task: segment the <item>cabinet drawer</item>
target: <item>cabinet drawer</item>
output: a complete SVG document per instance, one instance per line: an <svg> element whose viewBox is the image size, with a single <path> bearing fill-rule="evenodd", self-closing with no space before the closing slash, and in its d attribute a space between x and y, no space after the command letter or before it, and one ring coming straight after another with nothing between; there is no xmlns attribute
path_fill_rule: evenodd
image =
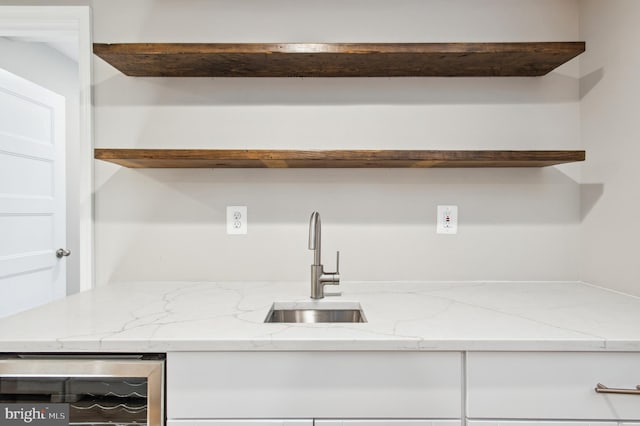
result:
<svg viewBox="0 0 640 426"><path fill-rule="evenodd" d="M559 421L537 420L539 421L531 420L476 420L467 422L467 426L621 426L625 425L625 423L601 421Z"/></svg>
<svg viewBox="0 0 640 426"><path fill-rule="evenodd" d="M467 358L468 386L468 418L588 419L597 420L640 419L640 395L598 394L594 389L598 382L610 387L633 388L640 383L640 353L515 353L469 353Z"/></svg>
<svg viewBox="0 0 640 426"><path fill-rule="evenodd" d="M313 426L313 419L306 419L298 420L290 419L286 420L270 419L255 419L251 420L239 419L228 419L224 420L171 420L167 421L167 426Z"/></svg>
<svg viewBox="0 0 640 426"><path fill-rule="evenodd" d="M244 418L401 418L460 418L462 402L462 358L460 353L447 352L256 352L183 352L167 354L167 414L169 419Z"/></svg>
<svg viewBox="0 0 640 426"><path fill-rule="evenodd" d="M374 420L369 419L365 420L314 420L314 426L461 426L461 420L419 420L413 419L409 420L403 419L388 419L380 420L376 419Z"/></svg>

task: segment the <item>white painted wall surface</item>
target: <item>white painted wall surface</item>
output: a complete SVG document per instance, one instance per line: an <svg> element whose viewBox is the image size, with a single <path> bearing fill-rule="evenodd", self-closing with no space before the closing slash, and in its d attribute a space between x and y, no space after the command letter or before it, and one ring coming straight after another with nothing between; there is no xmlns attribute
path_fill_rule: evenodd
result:
<svg viewBox="0 0 640 426"><path fill-rule="evenodd" d="M414 170L134 170L96 162L96 281L99 285L118 280L308 280L312 253L307 249L308 221L313 209L321 212L323 224L323 262L333 270L335 250L341 250L342 280L569 280L578 278L580 213L579 169L577 165L540 169ZM171 78L129 78L96 57L94 61L95 147L152 148L195 148L580 149L580 127L578 67L577 60L542 78L253 79ZM533 41L578 40L578 0L250 0L98 1L93 3L94 42L378 42ZM459 205L459 232L456 236L435 235L436 204ZM225 206L248 205L249 235L225 235ZM58 0L60 4L83 4L87 1Z"/></svg>
<svg viewBox="0 0 640 426"><path fill-rule="evenodd" d="M134 170L100 162L96 164L96 265L98 285L123 280L308 280L312 253L307 249L308 221L312 211L319 210L323 221L323 260L328 270L333 269L336 249L341 251L343 280L568 280L578 278L579 187L575 167L517 170ZM96 57L94 61L96 147L158 148L487 149L573 149L580 148L577 63L571 64L544 78L488 78L318 79L130 78ZM497 41L574 40L578 39L578 2L553 0L381 1L305 1L293 0L253 1L126 1L93 2L94 41L103 42L407 41ZM436 204L457 204L460 209L460 228L457 236L435 235ZM225 235L225 206L248 205L249 235Z"/></svg>
<svg viewBox="0 0 640 426"><path fill-rule="evenodd" d="M581 60L581 133L590 160L584 165L584 181L582 199L581 259L580 270L582 279L596 284L626 292L640 295L640 263L638 259L638 242L640 238L640 199L638 192L640 173L636 160L640 154L638 119L640 108L640 83L638 75L640 56L634 45L640 37L638 22L640 15L640 2L632 0L593 1L581 0L581 37L586 40L588 52Z"/></svg>

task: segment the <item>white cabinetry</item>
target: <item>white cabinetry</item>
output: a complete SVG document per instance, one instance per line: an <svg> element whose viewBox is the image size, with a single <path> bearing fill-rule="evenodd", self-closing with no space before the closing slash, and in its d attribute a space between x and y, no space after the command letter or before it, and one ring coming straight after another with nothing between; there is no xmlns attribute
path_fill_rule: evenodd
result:
<svg viewBox="0 0 640 426"><path fill-rule="evenodd" d="M170 425L179 425L175 420L262 419L433 419L455 420L459 425L462 414L462 354L455 352L317 352L180 352L167 354L167 415ZM353 423L358 426L369 423Z"/></svg>
<svg viewBox="0 0 640 426"><path fill-rule="evenodd" d="M458 426L462 423L464 394L463 358L460 352L246 352L170 352L167 357L167 426ZM640 426L640 395L601 394L593 390L598 382L612 388L633 388L640 383L640 353L582 352L468 352L466 359L466 414L469 426Z"/></svg>
<svg viewBox="0 0 640 426"><path fill-rule="evenodd" d="M468 393L468 404L467 417L473 420L488 419L510 419L589 420L575 424L580 426L596 421L640 420L640 395L601 394L594 391L596 384L601 383L609 387L624 388L633 388L640 383L640 353L592 353L570 352L552 353L538 352L534 353L520 352L472 352L467 355ZM474 421L479 426L505 425L512 422L495 421L478 423ZM526 425L532 422L517 423L517 425ZM537 424L554 425L553 423L533 423Z"/></svg>
<svg viewBox="0 0 640 426"><path fill-rule="evenodd" d="M540 421L532 420L517 421L509 420L483 420L481 421L469 421L466 426L621 426L621 424L616 422L596 421L552 421L538 420Z"/></svg>
<svg viewBox="0 0 640 426"><path fill-rule="evenodd" d="M168 420L167 426L461 426L461 420L419 420L413 419L409 420L403 419L353 419L345 420L333 419L329 420L315 419L289 419L285 420L265 419L253 419L241 420L230 419L226 420ZM577 424L574 426L589 426L586 424ZM614 423L606 426L618 426Z"/></svg>
<svg viewBox="0 0 640 426"><path fill-rule="evenodd" d="M264 420L260 419L238 420L229 419L225 420L170 420L167 422L167 426L313 426L314 423L312 419L300 420L291 419L283 420L272 419Z"/></svg>
<svg viewBox="0 0 640 426"><path fill-rule="evenodd" d="M433 420L405 420L401 419L397 420L391 419L382 419L376 420L372 419L360 420L355 419L345 420L337 420L315 420L314 426L460 426L461 421L443 420L439 421Z"/></svg>

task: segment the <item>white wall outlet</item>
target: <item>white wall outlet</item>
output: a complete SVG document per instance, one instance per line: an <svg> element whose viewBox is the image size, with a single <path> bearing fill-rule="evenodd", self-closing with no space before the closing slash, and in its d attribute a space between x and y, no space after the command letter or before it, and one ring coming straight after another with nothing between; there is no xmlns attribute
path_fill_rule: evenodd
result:
<svg viewBox="0 0 640 426"><path fill-rule="evenodd" d="M247 206L227 206L226 220L227 228L227 234L232 235L240 235L247 234L248 219L247 216Z"/></svg>
<svg viewBox="0 0 640 426"><path fill-rule="evenodd" d="M458 206L452 205L437 205L437 228L436 232L439 234L456 234L458 227Z"/></svg>

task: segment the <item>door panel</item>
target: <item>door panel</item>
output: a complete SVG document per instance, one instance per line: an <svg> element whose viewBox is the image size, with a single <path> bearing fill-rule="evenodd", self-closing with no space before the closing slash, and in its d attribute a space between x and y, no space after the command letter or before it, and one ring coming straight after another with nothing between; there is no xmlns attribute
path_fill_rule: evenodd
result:
<svg viewBox="0 0 640 426"><path fill-rule="evenodd" d="M0 91L0 104L6 112L0 118L0 127L3 133L27 139L31 139L40 143L52 145L52 128L50 125L54 111L51 110L50 103L46 100L47 95L40 96L37 86L27 91L18 86L3 84L5 90Z"/></svg>
<svg viewBox="0 0 640 426"><path fill-rule="evenodd" d="M63 97L6 71L0 69L0 236L0 318L63 297L66 293L66 274L65 261L56 258L55 251L66 246L65 205L64 143L65 139L65 101Z"/></svg>
<svg viewBox="0 0 640 426"><path fill-rule="evenodd" d="M22 253L30 251L44 251L53 246L53 230L52 217L43 215L21 216L16 216L8 215L0 221L0 234L4 240L0 247L0 256L8 256L14 253Z"/></svg>
<svg viewBox="0 0 640 426"><path fill-rule="evenodd" d="M41 140L25 137L21 137L11 133L3 131L4 132L0 132L0 144L6 152L10 152L14 154L29 156L33 156L37 158L53 158L55 154L54 146L49 143L40 141Z"/></svg>
<svg viewBox="0 0 640 426"><path fill-rule="evenodd" d="M52 181L54 166L51 160L46 160L23 157L16 153L8 154L0 152L0 164L2 164L2 168L0 168L0 193L7 195L50 197L54 196L54 182Z"/></svg>
<svg viewBox="0 0 640 426"><path fill-rule="evenodd" d="M30 259L33 263L28 269L35 268L32 272L16 274L0 280L1 284L11 281L11 286L0 285L0 298L2 306L10 306L17 312L28 309L33 306L42 305L56 298L51 288L42 289L41 282L51 279L51 259L50 252L36 257L36 259ZM20 265L20 267L15 267L15 270L25 270L24 266ZM18 288L21 291L11 291L11 287ZM0 264L0 269L5 266ZM7 265L11 268L15 265ZM38 264L43 266L38 268Z"/></svg>

